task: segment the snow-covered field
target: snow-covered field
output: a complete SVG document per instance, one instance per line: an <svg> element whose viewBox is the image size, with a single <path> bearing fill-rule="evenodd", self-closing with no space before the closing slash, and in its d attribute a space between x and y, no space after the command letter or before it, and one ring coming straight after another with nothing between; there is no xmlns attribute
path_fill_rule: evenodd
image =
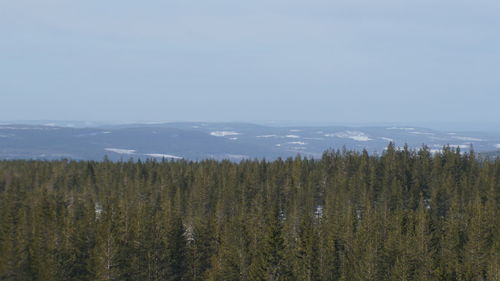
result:
<svg viewBox="0 0 500 281"><path fill-rule="evenodd" d="M240 133L232 131L213 131L215 132L210 132L210 135L214 136L219 137L231 136L240 135Z"/></svg>
<svg viewBox="0 0 500 281"><path fill-rule="evenodd" d="M156 158L165 158L178 159L182 159L182 157L177 156L168 154L154 153L148 153L144 154L144 155Z"/></svg>
<svg viewBox="0 0 500 281"><path fill-rule="evenodd" d="M345 132L341 132L325 134L324 136L329 137L345 138L363 142L369 141L373 140L369 137L364 132L356 131L343 131Z"/></svg>
<svg viewBox="0 0 500 281"><path fill-rule="evenodd" d="M104 150L111 152L113 152L119 154L135 154L136 152L136 150L128 149L111 148L105 148Z"/></svg>

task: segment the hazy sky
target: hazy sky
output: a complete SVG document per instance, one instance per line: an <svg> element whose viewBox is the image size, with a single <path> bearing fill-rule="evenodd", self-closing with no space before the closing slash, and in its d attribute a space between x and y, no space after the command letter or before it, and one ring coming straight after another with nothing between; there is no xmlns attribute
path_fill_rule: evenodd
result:
<svg viewBox="0 0 500 281"><path fill-rule="evenodd" d="M0 120L50 119L136 121L153 120L191 120L222 121L291 120L332 122L423 121L500 121L500 1L496 0L323 0L208 0L157 0L141 1L119 0L17 0L0 2Z"/></svg>

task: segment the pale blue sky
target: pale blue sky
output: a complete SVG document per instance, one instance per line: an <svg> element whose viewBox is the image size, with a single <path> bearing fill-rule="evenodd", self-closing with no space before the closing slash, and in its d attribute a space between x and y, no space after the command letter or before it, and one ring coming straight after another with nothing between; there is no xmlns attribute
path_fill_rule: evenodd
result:
<svg viewBox="0 0 500 281"><path fill-rule="evenodd" d="M34 119L135 121L156 120L254 121L263 120L291 120L333 122L411 122L450 121L500 122L500 0L380 0L249 0L245 1L223 0L161 0L140 1L118 0L16 0L0 2L0 120Z"/></svg>

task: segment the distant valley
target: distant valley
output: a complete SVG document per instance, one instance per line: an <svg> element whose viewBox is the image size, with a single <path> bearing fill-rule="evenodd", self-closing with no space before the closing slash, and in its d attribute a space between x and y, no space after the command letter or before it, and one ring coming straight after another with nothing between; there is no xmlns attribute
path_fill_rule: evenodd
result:
<svg viewBox="0 0 500 281"><path fill-rule="evenodd" d="M268 126L244 123L221 123L180 122L176 123L162 123L111 125L97 125L74 127L70 124L0 124L0 159L45 159L103 160L105 156L111 160L146 159L180 159L195 160L210 159L238 161L244 159L264 158L269 160L299 155L318 158L327 149L347 149L360 151L364 149L373 154L381 154L389 143L393 142L400 147L405 144L414 149L420 148L425 144L433 154L439 151L446 145L466 152L472 146L476 152L494 156L500 153L500 133L446 131L406 126L382 126L360 127L336 126Z"/></svg>

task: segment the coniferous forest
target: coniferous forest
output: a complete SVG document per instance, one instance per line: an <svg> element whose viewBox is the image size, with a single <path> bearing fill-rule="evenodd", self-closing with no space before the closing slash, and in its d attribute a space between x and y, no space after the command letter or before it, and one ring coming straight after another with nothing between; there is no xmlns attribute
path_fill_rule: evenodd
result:
<svg viewBox="0 0 500 281"><path fill-rule="evenodd" d="M299 157L273 161L247 160L238 163L227 161L130 161L126 162L40 161L0 161L0 280L167 280L171 281L228 280L268 281L287 280L314 281L325 280L500 280L500 249L499 222L500 160L481 160L473 153L465 153L449 148L438 154L433 154L425 147L418 151L396 148L391 143L382 156L371 156L367 152L327 151L320 160Z"/></svg>

